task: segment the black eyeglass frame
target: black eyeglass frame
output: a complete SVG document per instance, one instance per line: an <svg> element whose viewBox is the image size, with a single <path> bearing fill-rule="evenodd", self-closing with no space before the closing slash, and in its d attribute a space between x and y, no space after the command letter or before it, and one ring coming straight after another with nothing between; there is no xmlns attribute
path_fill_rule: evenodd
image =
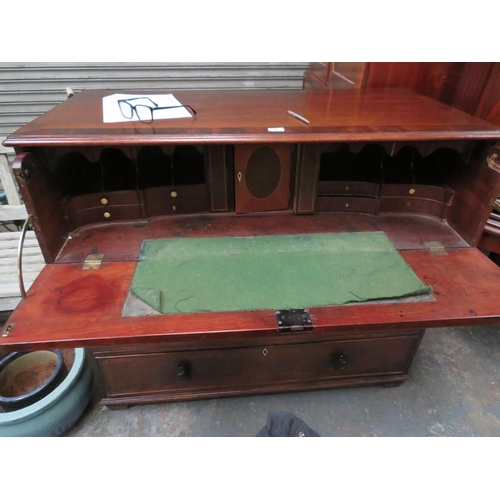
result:
<svg viewBox="0 0 500 500"><path fill-rule="evenodd" d="M196 117L197 113L190 105L184 104L174 106L160 107L153 100L148 97L136 97L138 98L122 99L117 101L120 111L123 117L127 119L131 119L135 113L140 122L147 124L154 122L154 117L153 112L157 110L161 110L179 108L188 108ZM151 113L151 120L147 121L142 119L137 111L137 107L141 107L148 108ZM151 102L154 106L154 107L144 104L140 104L134 105L128 101L134 101L136 100L147 100ZM130 107L131 111L130 116L126 116L122 108L121 103L125 103Z"/></svg>

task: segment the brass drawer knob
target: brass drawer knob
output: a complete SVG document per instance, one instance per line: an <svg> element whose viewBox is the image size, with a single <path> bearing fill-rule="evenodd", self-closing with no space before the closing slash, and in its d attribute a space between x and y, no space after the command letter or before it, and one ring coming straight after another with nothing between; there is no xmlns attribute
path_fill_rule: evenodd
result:
<svg viewBox="0 0 500 500"><path fill-rule="evenodd" d="M416 190L413 188L412 187L409 191L410 196L411 195L415 194Z"/></svg>
<svg viewBox="0 0 500 500"><path fill-rule="evenodd" d="M171 193L171 197L174 198L175 198L179 195L178 194L176 191L172 191Z"/></svg>
<svg viewBox="0 0 500 500"><path fill-rule="evenodd" d="M107 205L109 203L108 199L104 198L103 198L100 200L102 205Z"/></svg>
<svg viewBox="0 0 500 500"><path fill-rule="evenodd" d="M110 218L111 216L112 215L108 212L106 212L103 214L105 218Z"/></svg>

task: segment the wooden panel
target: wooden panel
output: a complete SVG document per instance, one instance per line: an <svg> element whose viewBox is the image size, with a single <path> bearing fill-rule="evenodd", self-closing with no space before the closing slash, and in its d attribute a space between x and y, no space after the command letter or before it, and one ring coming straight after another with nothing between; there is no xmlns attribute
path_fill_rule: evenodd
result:
<svg viewBox="0 0 500 500"><path fill-rule="evenodd" d="M487 251L497 253L495 254L500 254L500 230L498 234L492 234L484 231L478 243L478 248L480 248Z"/></svg>
<svg viewBox="0 0 500 500"><path fill-rule="evenodd" d="M270 144L258 145L237 145L234 150L235 164L235 205L237 213L243 213L282 210L289 208L290 198L290 181L291 171L292 145L284 144Z"/></svg>
<svg viewBox="0 0 500 500"><path fill-rule="evenodd" d="M146 317L122 317L121 313L136 266L135 262L103 263L98 271L83 271L80 264L55 264L46 266L28 293L28 298L20 304L9 320L14 326L7 337L0 337L0 346L31 350L58 346L63 347L131 344L141 342L165 342L185 340L218 340L240 338L277 338L283 335L278 333L274 311L251 311L224 313L204 313L189 315L161 315ZM438 255L428 250L414 250L401 252L403 257L424 284L432 286L434 301L396 301L328 307L310 307L315 331L301 334L318 338L329 332L356 332L423 329L433 327L490 324L496 324L500 319L500 269L478 250L473 248L447 249L445 255Z"/></svg>
<svg viewBox="0 0 500 500"><path fill-rule="evenodd" d="M463 111L496 124L500 124L500 98L498 81L500 81L500 63L490 62L412 62L386 63L382 62L362 63L330 63L311 63L304 76L304 87L318 90L333 89L404 87L445 103Z"/></svg>
<svg viewBox="0 0 500 500"><path fill-rule="evenodd" d="M316 188L319 171L319 157L320 149L319 145L311 145L305 144L299 146L297 157L296 177L295 192L293 206L294 212L300 214L314 212L316 199Z"/></svg>
<svg viewBox="0 0 500 500"><path fill-rule="evenodd" d="M494 62L492 66L487 82L485 84L475 115L476 116L500 126L500 62Z"/></svg>
<svg viewBox="0 0 500 500"><path fill-rule="evenodd" d="M477 119L406 89L380 89L315 92L311 91L269 92L227 92L205 91L178 92L176 96L181 102L189 102L198 112L196 118L160 121L153 126L136 122L115 124L102 123L102 97L111 91L89 91L80 93L10 136L5 141L6 146L79 145L96 146L166 144L210 144L337 142L362 141L451 140L500 138L500 130L497 126ZM304 123L288 115L286 110L291 110L307 118L311 124ZM284 126L285 132L269 133L268 127Z"/></svg>
<svg viewBox="0 0 500 500"><path fill-rule="evenodd" d="M164 217L136 224L132 222L96 225L73 232L60 254L57 262L64 263L83 262L95 246L99 246L107 261L138 260L142 243L146 239L181 237L247 236L281 234L303 234L328 232L383 231L398 250L426 248L426 243L438 241L445 247L469 246L445 223L415 215L379 216L360 214L339 213L334 217L327 213L305 214L300 217L285 212L283 213L262 213L257 215L209 214L178 217Z"/></svg>
<svg viewBox="0 0 500 500"><path fill-rule="evenodd" d="M379 62L375 63L369 63L368 76L366 80L366 88L399 87L404 87L412 90L447 104L452 104L453 100L465 63L455 62L417 62L413 63L395 62Z"/></svg>
<svg viewBox="0 0 500 500"><path fill-rule="evenodd" d="M489 75L492 69L493 63L477 62L467 62L464 65L453 100L450 104L459 109L467 113L474 115L476 110Z"/></svg>
<svg viewBox="0 0 500 500"><path fill-rule="evenodd" d="M42 164L34 155L24 153L17 156L13 164L13 170L26 206L27 212L33 215L33 226L45 260L49 264L55 260L66 239L69 230L67 226L62 208L62 197L57 188L47 166Z"/></svg>
<svg viewBox="0 0 500 500"><path fill-rule="evenodd" d="M470 163L463 172L456 171L456 177L450 180L449 185L456 192L449 210L447 219L450 225L471 245L476 245L480 238L482 231L491 212L493 203L500 193L500 166L496 163L488 163L488 157L498 153L498 148L491 148L490 150L478 149Z"/></svg>
<svg viewBox="0 0 500 500"><path fill-rule="evenodd" d="M234 202L232 194L233 188L232 182L233 178L233 172L231 171L232 163L232 159L228 157L232 156L232 149L221 145L212 145L207 147L207 151L206 158L210 191L210 204L211 210L215 212L231 210Z"/></svg>

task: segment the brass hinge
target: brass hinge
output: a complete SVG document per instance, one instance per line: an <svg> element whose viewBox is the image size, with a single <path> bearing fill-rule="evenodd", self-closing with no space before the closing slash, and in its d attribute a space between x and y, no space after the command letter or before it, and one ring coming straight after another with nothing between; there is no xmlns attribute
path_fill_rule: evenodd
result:
<svg viewBox="0 0 500 500"><path fill-rule="evenodd" d="M448 255L443 245L438 242L432 241L425 244L433 255L439 255L441 256Z"/></svg>
<svg viewBox="0 0 500 500"><path fill-rule="evenodd" d="M281 333L286 333L302 331L313 331L313 323L308 309L290 309L286 310L274 311L278 327L278 331Z"/></svg>
<svg viewBox="0 0 500 500"><path fill-rule="evenodd" d="M3 332L2 333L2 337L7 337L11 332L15 324L14 323L10 323L8 324L7 324Z"/></svg>
<svg viewBox="0 0 500 500"><path fill-rule="evenodd" d="M487 157L487 163L490 168L498 167L498 165L496 163L496 159L498 158L498 154L497 153L493 153L493 154Z"/></svg>
<svg viewBox="0 0 500 500"><path fill-rule="evenodd" d="M99 269L102 263L103 257L104 259L104 254L96 254L92 253L87 256L83 264L82 270L94 270Z"/></svg>

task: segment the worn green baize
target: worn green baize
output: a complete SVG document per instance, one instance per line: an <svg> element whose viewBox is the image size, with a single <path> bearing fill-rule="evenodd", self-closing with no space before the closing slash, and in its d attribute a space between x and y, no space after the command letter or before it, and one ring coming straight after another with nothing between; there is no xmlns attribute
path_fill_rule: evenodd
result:
<svg viewBox="0 0 500 500"><path fill-rule="evenodd" d="M163 314L270 309L274 310L342 304L379 299L397 298L428 293L430 289L420 281L382 231L357 233L291 235L281 236L182 238L149 240L144 243L131 287L132 293Z"/></svg>

